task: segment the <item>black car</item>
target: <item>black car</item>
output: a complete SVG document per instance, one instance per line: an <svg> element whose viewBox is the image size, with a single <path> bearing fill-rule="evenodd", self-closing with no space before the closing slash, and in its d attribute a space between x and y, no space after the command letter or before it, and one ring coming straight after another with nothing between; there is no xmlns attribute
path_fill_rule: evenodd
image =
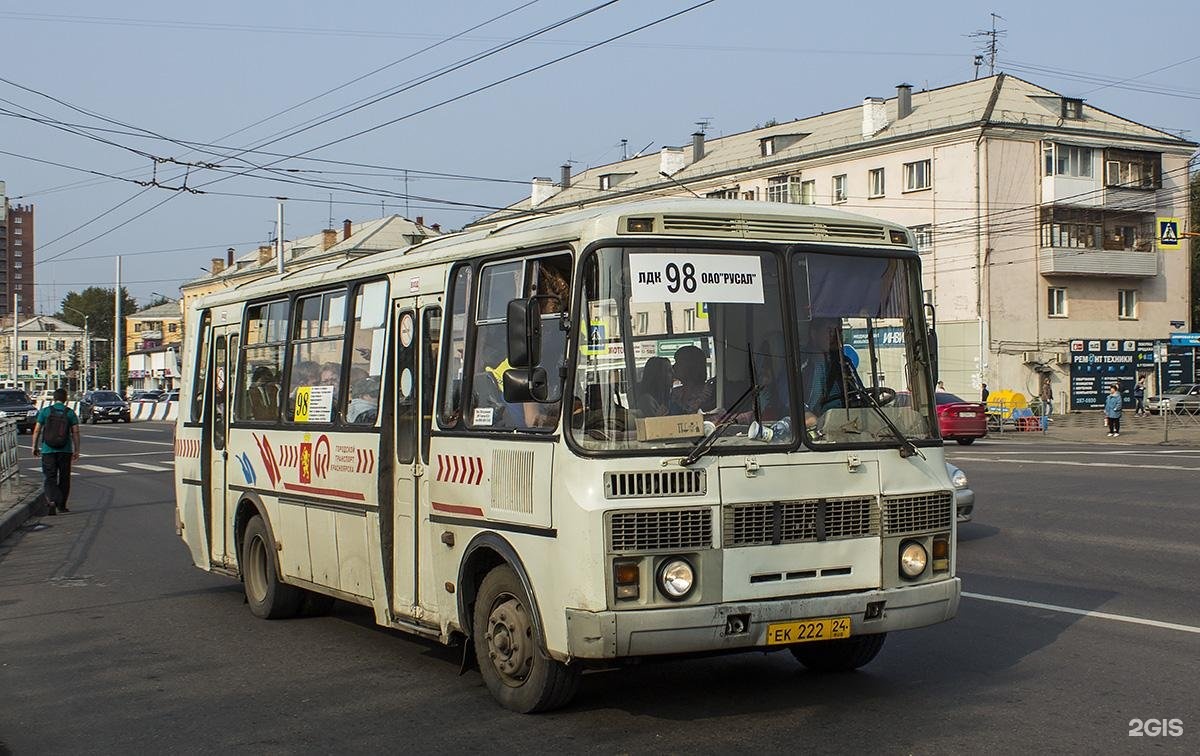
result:
<svg viewBox="0 0 1200 756"><path fill-rule="evenodd" d="M15 389L0 390L0 418L9 418L17 420L19 432L31 431L35 424L37 412L37 408L33 401L23 390Z"/></svg>
<svg viewBox="0 0 1200 756"><path fill-rule="evenodd" d="M122 399L115 391L93 391L84 394L80 407L80 421L86 423L90 420L93 424L97 423L101 420L110 420L115 423L121 421L128 423L131 419L129 404Z"/></svg>

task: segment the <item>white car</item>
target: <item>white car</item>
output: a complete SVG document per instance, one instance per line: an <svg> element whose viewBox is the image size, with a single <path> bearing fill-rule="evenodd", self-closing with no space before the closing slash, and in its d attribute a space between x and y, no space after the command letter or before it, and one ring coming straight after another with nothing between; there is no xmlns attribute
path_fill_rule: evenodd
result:
<svg viewBox="0 0 1200 756"><path fill-rule="evenodd" d="M958 523L967 522L972 519L975 496L973 490L969 488L966 474L958 467L946 461L947 472L955 489L955 503Z"/></svg>

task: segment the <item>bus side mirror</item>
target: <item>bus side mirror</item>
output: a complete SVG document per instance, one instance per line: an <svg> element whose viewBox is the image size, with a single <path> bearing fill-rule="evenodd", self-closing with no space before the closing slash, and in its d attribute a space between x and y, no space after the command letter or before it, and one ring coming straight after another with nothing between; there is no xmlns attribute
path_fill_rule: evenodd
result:
<svg viewBox="0 0 1200 756"><path fill-rule="evenodd" d="M548 374L545 368L538 366L524 369L511 369L505 372L503 378L503 393L504 399L507 403L546 402L549 396Z"/></svg>
<svg viewBox="0 0 1200 756"><path fill-rule="evenodd" d="M507 308L507 358L511 368L526 369L536 367L540 361L541 335L541 325L540 312L536 298L514 299L509 302Z"/></svg>
<svg viewBox="0 0 1200 756"><path fill-rule="evenodd" d="M930 353L930 360L933 382L934 380L935 386L939 379L938 358L939 351L938 348L938 339L936 331L931 328L928 332L928 337Z"/></svg>

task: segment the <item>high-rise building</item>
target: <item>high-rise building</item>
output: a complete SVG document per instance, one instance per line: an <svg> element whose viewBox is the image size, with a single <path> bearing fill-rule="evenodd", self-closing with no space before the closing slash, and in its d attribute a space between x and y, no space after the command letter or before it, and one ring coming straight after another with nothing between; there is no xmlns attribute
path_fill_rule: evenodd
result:
<svg viewBox="0 0 1200 756"><path fill-rule="evenodd" d="M30 205L10 205L6 193L5 183L0 180L0 294L0 317L7 317L17 308L21 317L31 316L34 312L34 207Z"/></svg>

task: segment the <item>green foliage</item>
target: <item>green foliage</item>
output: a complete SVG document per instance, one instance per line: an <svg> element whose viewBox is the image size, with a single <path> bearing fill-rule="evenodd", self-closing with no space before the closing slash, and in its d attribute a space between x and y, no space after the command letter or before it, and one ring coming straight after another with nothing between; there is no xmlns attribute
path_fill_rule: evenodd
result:
<svg viewBox="0 0 1200 756"><path fill-rule="evenodd" d="M59 313L55 317L83 328L86 313L89 328L93 337L97 339L111 339L114 332L114 292L112 288L90 287L80 292L70 292L63 298ZM135 299L122 287L122 318L139 310Z"/></svg>

